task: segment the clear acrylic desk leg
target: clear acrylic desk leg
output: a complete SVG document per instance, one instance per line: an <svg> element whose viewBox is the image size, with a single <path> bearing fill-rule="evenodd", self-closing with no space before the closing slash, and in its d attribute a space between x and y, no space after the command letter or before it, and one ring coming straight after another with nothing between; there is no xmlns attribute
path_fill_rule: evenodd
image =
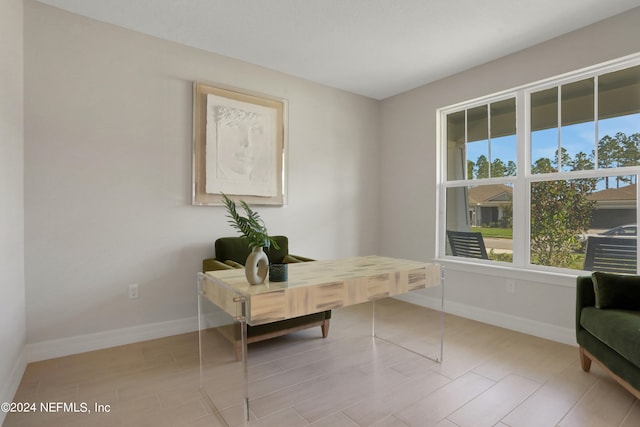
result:
<svg viewBox="0 0 640 427"><path fill-rule="evenodd" d="M443 361L444 333L444 269L441 270L440 286L417 290L394 298L393 302L378 303L374 300L372 306L372 336L403 348L409 351L439 363Z"/></svg>
<svg viewBox="0 0 640 427"><path fill-rule="evenodd" d="M221 309L207 298L204 291L204 281L208 280L204 275L198 274L198 307L200 370L200 385L203 396L223 425L230 426L246 424L249 419L249 406L247 363L246 308L246 300L240 296L233 299L236 307L236 316L232 316Z"/></svg>

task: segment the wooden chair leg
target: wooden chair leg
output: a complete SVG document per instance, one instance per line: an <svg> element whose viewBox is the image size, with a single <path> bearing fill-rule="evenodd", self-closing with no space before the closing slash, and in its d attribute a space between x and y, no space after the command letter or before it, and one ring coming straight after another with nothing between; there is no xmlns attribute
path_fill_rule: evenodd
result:
<svg viewBox="0 0 640 427"><path fill-rule="evenodd" d="M328 335L330 323L330 319L325 319L322 324L321 327L323 339L324 337L325 339Z"/></svg>
<svg viewBox="0 0 640 427"><path fill-rule="evenodd" d="M590 371L592 361L585 351L581 346L579 350L581 365L583 371L588 372Z"/></svg>

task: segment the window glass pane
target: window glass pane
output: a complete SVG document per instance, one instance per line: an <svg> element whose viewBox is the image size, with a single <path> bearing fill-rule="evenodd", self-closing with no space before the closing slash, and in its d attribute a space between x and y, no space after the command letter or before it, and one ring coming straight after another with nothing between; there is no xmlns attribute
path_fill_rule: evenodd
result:
<svg viewBox="0 0 640 427"><path fill-rule="evenodd" d="M512 176L516 175L516 109L515 98L505 100L490 104L491 132L490 148L491 162L491 177L508 176Z"/></svg>
<svg viewBox="0 0 640 427"><path fill-rule="evenodd" d="M516 172L516 111L515 98L504 100L447 115L447 145L448 153L447 180L476 179L483 179L493 177L515 176Z"/></svg>
<svg viewBox="0 0 640 427"><path fill-rule="evenodd" d="M474 179L489 178L489 165L490 159L489 152L488 129L488 109L486 105L467 110L467 139L466 150L468 162L469 161L474 163L468 167L472 172L468 179Z"/></svg>
<svg viewBox="0 0 640 427"><path fill-rule="evenodd" d="M531 147L532 173L547 173L557 171L557 162L558 140L559 136L558 129L558 88L552 88L531 94L530 104L531 108L531 115L530 119L531 129L530 141Z"/></svg>
<svg viewBox="0 0 640 427"><path fill-rule="evenodd" d="M511 186L499 184L500 185L485 185L451 188L447 188L447 245L446 254L479 258L485 258L475 249L479 239L484 244L487 258L491 260L512 262L512 231L513 211L512 200L513 190ZM481 237L463 234L468 232L481 233ZM458 237L457 244L451 241L456 238L454 234ZM458 235L454 232L463 232Z"/></svg>
<svg viewBox="0 0 640 427"><path fill-rule="evenodd" d="M561 111L562 124L561 133L561 154L560 158L562 171L583 170L594 169L593 156L595 136L594 107L594 79L590 78L562 86L561 92L562 96Z"/></svg>
<svg viewBox="0 0 640 427"><path fill-rule="evenodd" d="M598 80L598 166L602 168L628 166L640 165L640 66L630 68L600 76Z"/></svg>
<svg viewBox="0 0 640 427"><path fill-rule="evenodd" d="M591 226L582 239L585 256L585 270L619 273L636 274L637 270L637 226L636 189L637 175L617 176L599 180L596 190L589 196L590 201L594 204L591 221ZM604 182L608 182L609 188Z"/></svg>
<svg viewBox="0 0 640 427"><path fill-rule="evenodd" d="M640 66L633 67L606 74L602 74L598 79L598 115L600 120L616 117L634 114L640 112Z"/></svg>
<svg viewBox="0 0 640 427"><path fill-rule="evenodd" d="M466 163L465 152L465 110L447 115L447 180L459 180L465 178Z"/></svg>
<svg viewBox="0 0 640 427"><path fill-rule="evenodd" d="M588 198L595 188L595 180L556 180L531 183L531 244L530 251L531 263L540 265L576 269L582 269L584 258L581 249L580 236L584 235L591 226L591 217L594 203Z"/></svg>
<svg viewBox="0 0 640 427"><path fill-rule="evenodd" d="M631 183L636 181L636 175L632 177L609 177L610 183L618 182L619 187L606 189L603 179L584 179L535 182L531 183L531 242L530 255L532 264L582 270L588 265L586 248L590 237L612 236L617 239L636 235L636 185ZM636 249L631 249L634 257ZM600 270L607 269L601 266Z"/></svg>
<svg viewBox="0 0 640 427"><path fill-rule="evenodd" d="M482 105L468 110L467 115L467 138L468 142L480 141L488 139L488 109L486 105Z"/></svg>

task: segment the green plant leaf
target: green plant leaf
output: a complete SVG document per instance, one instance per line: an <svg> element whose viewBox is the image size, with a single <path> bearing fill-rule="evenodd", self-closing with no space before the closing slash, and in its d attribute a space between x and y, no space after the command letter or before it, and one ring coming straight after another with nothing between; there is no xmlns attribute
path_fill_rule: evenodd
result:
<svg viewBox="0 0 640 427"><path fill-rule="evenodd" d="M240 233L244 237L248 239L248 244L250 248L259 247L269 248L272 244L275 249L280 249L276 241L268 235L266 226L260 215L256 212L243 200L239 202L247 216L242 216L237 210L236 203L223 193L222 198L227 210L228 223Z"/></svg>

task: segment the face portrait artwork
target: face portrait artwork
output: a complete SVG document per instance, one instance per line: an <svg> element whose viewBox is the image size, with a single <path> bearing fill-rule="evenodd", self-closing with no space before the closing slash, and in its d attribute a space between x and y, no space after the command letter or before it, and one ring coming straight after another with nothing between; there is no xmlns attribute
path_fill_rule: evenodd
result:
<svg viewBox="0 0 640 427"><path fill-rule="evenodd" d="M275 144L276 138L273 122L275 112L269 108L227 99L213 95L208 95L207 104L206 193L227 193L270 197L277 193Z"/></svg>

